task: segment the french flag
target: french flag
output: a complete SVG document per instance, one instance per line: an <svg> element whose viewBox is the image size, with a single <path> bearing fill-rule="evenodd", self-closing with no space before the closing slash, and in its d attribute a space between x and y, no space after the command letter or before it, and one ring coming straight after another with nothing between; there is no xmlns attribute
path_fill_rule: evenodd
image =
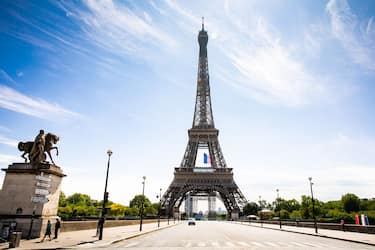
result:
<svg viewBox="0 0 375 250"><path fill-rule="evenodd" d="M210 164L211 163L210 160L209 155L206 153L204 153L203 156L203 163L206 164Z"/></svg>

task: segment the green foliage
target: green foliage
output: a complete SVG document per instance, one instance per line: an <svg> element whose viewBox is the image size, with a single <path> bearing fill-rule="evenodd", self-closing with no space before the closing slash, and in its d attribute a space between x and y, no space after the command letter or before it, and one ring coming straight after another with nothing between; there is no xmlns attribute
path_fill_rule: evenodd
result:
<svg viewBox="0 0 375 250"><path fill-rule="evenodd" d="M371 210L369 211L374 210L375 212L375 199L370 199L372 200L367 199L363 199L361 200L360 201L360 210L364 211L367 210Z"/></svg>
<svg viewBox="0 0 375 250"><path fill-rule="evenodd" d="M151 205L152 206L145 207L145 215L156 215L158 214L158 210L156 209Z"/></svg>
<svg viewBox="0 0 375 250"><path fill-rule="evenodd" d="M335 209L339 209L343 210L343 206L341 200L337 200L339 201L330 201L326 202L323 204L322 209L326 210Z"/></svg>
<svg viewBox="0 0 375 250"><path fill-rule="evenodd" d="M142 207L142 203L143 203L144 209L144 214L147 215L157 215L158 213L158 211L159 203L156 203L152 204L148 198L146 196L142 195L137 195L130 201L129 206L131 208L135 208L138 210L131 210L132 217L133 216L139 216ZM138 212L136 215L135 212L138 211Z"/></svg>
<svg viewBox="0 0 375 250"><path fill-rule="evenodd" d="M313 217L313 205L311 197L303 195L301 198L300 214L303 219L312 219ZM314 199L314 211L315 217L320 217L322 211L321 207L323 206L323 203L316 199Z"/></svg>
<svg viewBox="0 0 375 250"><path fill-rule="evenodd" d="M295 210L299 210L301 206L299 202L295 199L289 200L285 200L281 199L281 203L280 206L282 210L286 210L287 211L290 213Z"/></svg>
<svg viewBox="0 0 375 250"><path fill-rule="evenodd" d="M344 210L348 213L355 211L353 212L359 211L360 207L360 201L358 197L356 195L348 193L342 196L341 201L343 205Z"/></svg>
<svg viewBox="0 0 375 250"><path fill-rule="evenodd" d="M126 214L125 213L126 207L123 205L114 203L109 206L110 210L108 213L109 216L122 217Z"/></svg>
<svg viewBox="0 0 375 250"><path fill-rule="evenodd" d="M289 218L292 219L298 219L302 218L302 216L300 210L296 210L292 211L289 215Z"/></svg>
<svg viewBox="0 0 375 250"><path fill-rule="evenodd" d="M97 209L102 207L102 202L97 202L99 201L92 200L90 196L85 194L76 193L70 196L66 197L63 191L60 196L59 202L58 215L64 220L68 220L73 219L78 217L93 216L99 216L101 212ZM109 207L112 203L113 202L108 202Z"/></svg>
<svg viewBox="0 0 375 250"><path fill-rule="evenodd" d="M250 202L246 203L246 204L243 209L243 214L246 215L256 215L258 212L260 208L259 207L255 202Z"/></svg>
<svg viewBox="0 0 375 250"><path fill-rule="evenodd" d="M283 219L288 219L290 218L289 211L282 209L281 208L280 214L280 218ZM275 213L275 215L279 216L279 213Z"/></svg>
<svg viewBox="0 0 375 250"><path fill-rule="evenodd" d="M70 204L81 205L91 206L92 205L92 201L89 195L77 193L74 194L66 198L66 202Z"/></svg>
<svg viewBox="0 0 375 250"><path fill-rule="evenodd" d="M125 216L137 216L139 215L139 211L138 207L127 207L125 210Z"/></svg>
<svg viewBox="0 0 375 250"><path fill-rule="evenodd" d="M345 223L355 223L355 214L350 214L336 208L337 209L333 209L329 210L325 216L326 217L332 219L333 221L338 223L339 222L344 219Z"/></svg>
<svg viewBox="0 0 375 250"><path fill-rule="evenodd" d="M150 201L146 196L142 195L136 195L130 202L129 206L132 207L138 207L136 208L140 209L142 205L142 202L144 202L144 206L145 208L150 206L152 205Z"/></svg>
<svg viewBox="0 0 375 250"><path fill-rule="evenodd" d="M64 193L65 192L61 192L60 194L59 203L59 207L65 207L67 204L66 197Z"/></svg>

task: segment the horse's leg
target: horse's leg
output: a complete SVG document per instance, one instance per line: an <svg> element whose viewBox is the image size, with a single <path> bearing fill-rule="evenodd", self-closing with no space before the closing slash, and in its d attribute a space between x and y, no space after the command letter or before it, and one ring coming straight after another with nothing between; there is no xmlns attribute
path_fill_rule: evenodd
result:
<svg viewBox="0 0 375 250"><path fill-rule="evenodd" d="M50 151L47 151L49 157L52 163L55 164L51 156Z"/></svg>
<svg viewBox="0 0 375 250"><path fill-rule="evenodd" d="M51 146L51 151L52 149L56 149L56 156L60 155L59 154L58 147L56 146L52 147Z"/></svg>
<svg viewBox="0 0 375 250"><path fill-rule="evenodd" d="M27 163L27 158L24 156L28 153L26 152L24 152L21 156L23 159L24 157L25 163Z"/></svg>

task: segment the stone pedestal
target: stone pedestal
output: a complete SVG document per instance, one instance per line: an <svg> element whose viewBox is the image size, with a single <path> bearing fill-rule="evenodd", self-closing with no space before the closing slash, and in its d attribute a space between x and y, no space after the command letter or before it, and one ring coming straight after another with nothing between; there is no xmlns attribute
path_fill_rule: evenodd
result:
<svg viewBox="0 0 375 250"><path fill-rule="evenodd" d="M30 234L31 238L40 237L44 232L48 219L54 224L57 217L58 203L60 194L61 182L64 175L60 167L49 164L45 164L35 167L28 163L14 163L7 168L2 170L6 172L3 185L0 191L0 237L10 228L13 230L22 231L22 237L25 238ZM32 228L30 233L30 226L32 222Z"/></svg>

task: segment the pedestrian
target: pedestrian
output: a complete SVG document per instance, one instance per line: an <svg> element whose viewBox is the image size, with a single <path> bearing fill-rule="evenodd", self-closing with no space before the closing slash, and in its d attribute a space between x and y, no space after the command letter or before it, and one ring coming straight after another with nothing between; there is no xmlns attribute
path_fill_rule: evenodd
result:
<svg viewBox="0 0 375 250"><path fill-rule="evenodd" d="M46 228L45 234L42 240L40 241L43 242L46 237L47 236L48 236L50 241L52 240L51 237L51 224L50 220L48 220Z"/></svg>
<svg viewBox="0 0 375 250"><path fill-rule="evenodd" d="M341 219L340 224L343 232L344 231L345 233L345 223L344 219Z"/></svg>
<svg viewBox="0 0 375 250"><path fill-rule="evenodd" d="M60 220L57 218L56 219L54 234L54 239L57 239L58 237L58 233L61 226Z"/></svg>

